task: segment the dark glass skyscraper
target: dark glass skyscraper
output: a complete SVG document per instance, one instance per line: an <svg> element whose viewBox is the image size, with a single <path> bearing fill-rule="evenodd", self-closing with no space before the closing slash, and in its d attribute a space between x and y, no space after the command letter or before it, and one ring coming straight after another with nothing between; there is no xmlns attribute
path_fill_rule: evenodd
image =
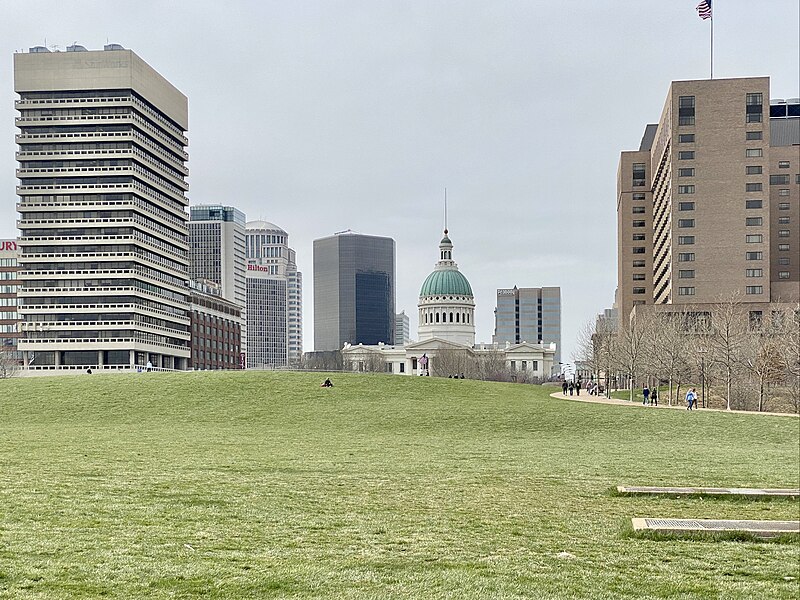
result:
<svg viewBox="0 0 800 600"><path fill-rule="evenodd" d="M340 350L345 343L358 344L394 343L395 293L395 241L390 238L357 234L348 231L314 241L314 351Z"/></svg>

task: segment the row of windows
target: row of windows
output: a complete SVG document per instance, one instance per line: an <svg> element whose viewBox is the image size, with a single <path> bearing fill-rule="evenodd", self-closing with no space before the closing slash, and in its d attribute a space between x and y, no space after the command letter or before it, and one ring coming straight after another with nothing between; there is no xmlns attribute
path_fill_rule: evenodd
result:
<svg viewBox="0 0 800 600"><path fill-rule="evenodd" d="M17 259L15 258L0 258L0 267L10 267L17 266Z"/></svg>
<svg viewBox="0 0 800 600"><path fill-rule="evenodd" d="M424 315L424 321L426 324L431 323L446 323L444 322L457 323L462 322L469 324L470 322L470 318L469 313L465 313L462 320L461 313L449 312L449 322L448 319L448 313L444 312L441 313L441 322L440 319L440 313L436 311L433 315L429 315L426 311Z"/></svg>
<svg viewBox="0 0 800 600"><path fill-rule="evenodd" d="M763 140L763 131L746 131L746 141ZM679 134L678 139L678 143L692 143L696 142L694 133L689 133L687 134ZM788 163L786 166L788 167Z"/></svg>

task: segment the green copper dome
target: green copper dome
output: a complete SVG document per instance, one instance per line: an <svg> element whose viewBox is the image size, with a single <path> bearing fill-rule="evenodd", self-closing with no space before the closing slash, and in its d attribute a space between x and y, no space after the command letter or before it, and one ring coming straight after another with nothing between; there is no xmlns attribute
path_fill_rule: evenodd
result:
<svg viewBox="0 0 800 600"><path fill-rule="evenodd" d="M426 279L422 286L420 294L421 297L432 296L472 296L472 290L468 281L465 276L455 269L434 270Z"/></svg>

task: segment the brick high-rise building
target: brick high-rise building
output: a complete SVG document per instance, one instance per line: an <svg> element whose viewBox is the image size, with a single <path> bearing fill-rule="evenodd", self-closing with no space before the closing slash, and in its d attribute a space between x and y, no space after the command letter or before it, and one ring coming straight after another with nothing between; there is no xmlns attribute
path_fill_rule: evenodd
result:
<svg viewBox="0 0 800 600"><path fill-rule="evenodd" d="M20 312L24 320L19 347L26 357L35 352L31 368L122 369L151 364L153 368L186 369L190 355L190 326L188 294L187 159L188 102L185 96L133 52L111 43L102 51L87 51L79 45L55 54L40 46L14 56L15 91L19 94L17 126L20 229Z"/></svg>
<svg viewBox="0 0 800 600"><path fill-rule="evenodd" d="M769 77L672 82L659 123L647 126L638 151L622 152L618 170L617 205L618 227L618 278L620 321L624 325L634 305L694 305L712 303L735 294L745 303L794 302L800 298L800 100L770 102Z"/></svg>
<svg viewBox="0 0 800 600"><path fill-rule="evenodd" d="M245 215L235 207L219 205L204 204L191 206L189 226L190 252L189 275L193 281L210 281L219 286L219 294L225 299L240 306L241 326L241 351L246 353L246 265L245 242Z"/></svg>

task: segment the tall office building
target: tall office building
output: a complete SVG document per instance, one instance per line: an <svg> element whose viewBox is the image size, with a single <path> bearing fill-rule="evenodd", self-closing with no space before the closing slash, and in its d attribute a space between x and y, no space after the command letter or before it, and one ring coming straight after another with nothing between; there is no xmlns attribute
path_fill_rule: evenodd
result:
<svg viewBox="0 0 800 600"><path fill-rule="evenodd" d="M20 335L17 291L19 266L18 260L19 256L17 241L13 239L0 239L0 378L10 372L10 368L22 362L17 346Z"/></svg>
<svg viewBox="0 0 800 600"><path fill-rule="evenodd" d="M394 343L398 345L406 345L410 343L411 339L410 320L403 310L395 315L395 322Z"/></svg>
<svg viewBox="0 0 800 600"><path fill-rule="evenodd" d="M495 331L492 342L518 344L524 342L539 344L548 343L555 343L554 369L558 371L561 360L561 298L560 287L520 288L515 287L511 289L498 289L495 313Z"/></svg>
<svg viewBox="0 0 800 600"><path fill-rule="evenodd" d="M695 305L714 302L736 293L744 303L800 300L800 206L800 100L769 102L769 77L672 82L659 123L647 126L638 151L622 152L618 172L618 274L620 322L625 324L634 305Z"/></svg>
<svg viewBox="0 0 800 600"><path fill-rule="evenodd" d="M187 280L189 250L186 205L188 103L185 96L133 52L112 44L103 51L87 51L81 46L70 46L66 52L52 53L40 46L14 56L15 91L19 94L17 126L20 229L20 312L24 320L19 347L27 358L34 352L31 368L124 368L151 363L154 368L186 369L190 353L190 324Z"/></svg>
<svg viewBox="0 0 800 600"><path fill-rule="evenodd" d="M218 205L195 205L190 208L189 234L190 238L190 278L194 280L208 280L220 285L220 295L227 300L244 306L246 299L246 286L245 215L234 207Z"/></svg>
<svg viewBox="0 0 800 600"><path fill-rule="evenodd" d="M348 231L314 241L313 250L314 272L314 351L340 350L345 343L356 344L394 344L395 294L395 241L390 238L358 234Z"/></svg>
<svg viewBox="0 0 800 600"><path fill-rule="evenodd" d="M189 274L193 281L209 281L218 285L220 297L239 305L242 321L240 325L242 352L246 352L246 263L245 240L245 215L235 207L218 205L195 205L190 208L189 235L190 246L189 259Z"/></svg>
<svg viewBox="0 0 800 600"><path fill-rule="evenodd" d="M299 363L302 357L303 343L302 314L302 274L297 268L295 251L289 247L289 237L286 231L274 224L263 221L253 221L246 224L246 241L248 304L256 311L248 320L255 329L251 339L258 347L248 351L248 366L257 368L266 365L282 366Z"/></svg>

